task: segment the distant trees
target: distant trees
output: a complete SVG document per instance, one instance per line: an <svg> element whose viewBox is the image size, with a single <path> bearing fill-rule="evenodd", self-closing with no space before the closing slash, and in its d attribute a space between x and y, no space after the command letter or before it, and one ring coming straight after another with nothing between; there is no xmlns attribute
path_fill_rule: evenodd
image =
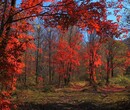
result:
<svg viewBox="0 0 130 110"><path fill-rule="evenodd" d="M126 56L127 52L127 47L123 42L114 40L113 38L109 38L109 39L104 46L105 48L106 64L107 75L106 82L109 83L109 78L114 77L114 71L117 67L121 73L121 70L123 74L123 71L122 71L125 67Z"/></svg>
<svg viewBox="0 0 130 110"><path fill-rule="evenodd" d="M59 37L58 33L59 33L57 29L48 27L48 28L43 27L41 22L41 24L38 24L34 25L35 31L35 33L32 33L34 37L36 46L36 50L34 54L35 54L35 70L34 68L35 72L36 80L35 79L37 86L39 82L40 83L38 80L39 78L40 77L46 80L47 83L48 81L48 84L52 84L54 73L54 67L55 69L53 62L53 57L52 59L54 52L55 54L56 49L56 45L58 41Z"/></svg>

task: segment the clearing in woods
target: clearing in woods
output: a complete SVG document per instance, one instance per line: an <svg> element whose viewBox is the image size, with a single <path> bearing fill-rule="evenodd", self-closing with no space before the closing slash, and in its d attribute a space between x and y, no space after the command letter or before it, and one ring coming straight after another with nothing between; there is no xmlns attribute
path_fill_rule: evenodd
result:
<svg viewBox="0 0 130 110"><path fill-rule="evenodd" d="M68 87L58 88L54 88L49 91L51 92L40 90L30 90L32 89L25 90L21 90L16 92L21 95L18 96L14 95L14 99L18 104L18 109L21 110L64 110L130 110L130 98L129 87L126 87L128 88L122 86L116 87L112 86L106 87L97 87L96 90L91 86L88 85L84 82L74 82L76 83L71 83Z"/></svg>

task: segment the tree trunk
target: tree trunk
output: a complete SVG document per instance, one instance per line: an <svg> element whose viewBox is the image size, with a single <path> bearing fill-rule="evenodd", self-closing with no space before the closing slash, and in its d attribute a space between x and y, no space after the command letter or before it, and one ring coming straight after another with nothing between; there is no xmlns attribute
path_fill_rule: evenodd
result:
<svg viewBox="0 0 130 110"><path fill-rule="evenodd" d="M38 84L38 80L39 68L39 50L37 50L36 55L36 86ZM39 41L39 38L38 36L38 42L37 47L38 49L40 45Z"/></svg>
<svg viewBox="0 0 130 110"><path fill-rule="evenodd" d="M113 57L111 57L111 76L114 77L114 73L113 62Z"/></svg>
<svg viewBox="0 0 130 110"><path fill-rule="evenodd" d="M107 73L106 80L106 84L109 85L109 81L110 71L110 62L108 57L107 60L107 69L106 67Z"/></svg>
<svg viewBox="0 0 130 110"><path fill-rule="evenodd" d="M26 86L27 78L27 52L25 52L25 68L24 81L24 86Z"/></svg>
<svg viewBox="0 0 130 110"><path fill-rule="evenodd" d="M59 74L59 81L58 84L60 88L61 85L61 76Z"/></svg>
<svg viewBox="0 0 130 110"><path fill-rule="evenodd" d="M51 31L49 31L49 84L53 83L52 82L52 74L51 61L51 55L52 57L51 53L52 49L51 51Z"/></svg>

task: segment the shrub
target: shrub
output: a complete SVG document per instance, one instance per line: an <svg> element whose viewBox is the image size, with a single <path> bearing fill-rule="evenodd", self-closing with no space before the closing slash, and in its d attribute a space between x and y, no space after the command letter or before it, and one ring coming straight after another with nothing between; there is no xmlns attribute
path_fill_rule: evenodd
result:
<svg viewBox="0 0 130 110"><path fill-rule="evenodd" d="M122 86L126 86L130 85L130 78L127 77L129 76L124 76L118 75L118 76L110 79L110 83L113 84L119 85Z"/></svg>
<svg viewBox="0 0 130 110"><path fill-rule="evenodd" d="M43 92L54 92L55 91L53 86L47 85L43 87Z"/></svg>

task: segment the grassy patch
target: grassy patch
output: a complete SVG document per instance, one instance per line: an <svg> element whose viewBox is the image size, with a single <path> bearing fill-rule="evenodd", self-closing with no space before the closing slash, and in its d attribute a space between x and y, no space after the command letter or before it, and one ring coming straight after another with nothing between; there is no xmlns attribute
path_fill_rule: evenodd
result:
<svg viewBox="0 0 130 110"><path fill-rule="evenodd" d="M90 109L86 109L88 110L97 110L97 108L100 108L102 110L106 110L101 108L107 108L107 110L111 110L112 107L113 109L112 110L118 110L117 107L122 107L127 105L122 105L122 103L124 104L128 102L130 102L130 93L128 92L122 91L124 92L108 92L84 91L74 91L72 88L76 86L78 86L78 90L80 86L81 87L87 88L89 90L91 89L86 82L73 82L67 87L61 88L57 88L57 89L53 87L53 89L51 86L47 86L47 90L45 91L39 89L35 90L30 89L24 90L20 90L16 91L18 96L19 97L14 96L14 100L17 100L14 102L19 103L20 101L20 104L23 103L23 105L26 104L30 104L29 107L31 106L35 106L35 107L39 106L39 107L43 106L43 109L45 106L49 107L53 107L45 110L52 110L55 108L58 108L56 110L68 110L67 107L71 109L78 110L80 110L80 109L76 107L80 107L81 109L81 110L87 110L85 109L84 109L85 107L89 107ZM26 110L32 110L30 108ZM43 110L38 108L37 108L39 110ZM121 109L119 110L124 110L125 109ZM114 78L113 80L115 81ZM61 107L59 108L56 107Z"/></svg>
<svg viewBox="0 0 130 110"><path fill-rule="evenodd" d="M130 85L130 76L124 76L118 75L118 76L110 79L111 84L114 84L122 86L126 86Z"/></svg>

